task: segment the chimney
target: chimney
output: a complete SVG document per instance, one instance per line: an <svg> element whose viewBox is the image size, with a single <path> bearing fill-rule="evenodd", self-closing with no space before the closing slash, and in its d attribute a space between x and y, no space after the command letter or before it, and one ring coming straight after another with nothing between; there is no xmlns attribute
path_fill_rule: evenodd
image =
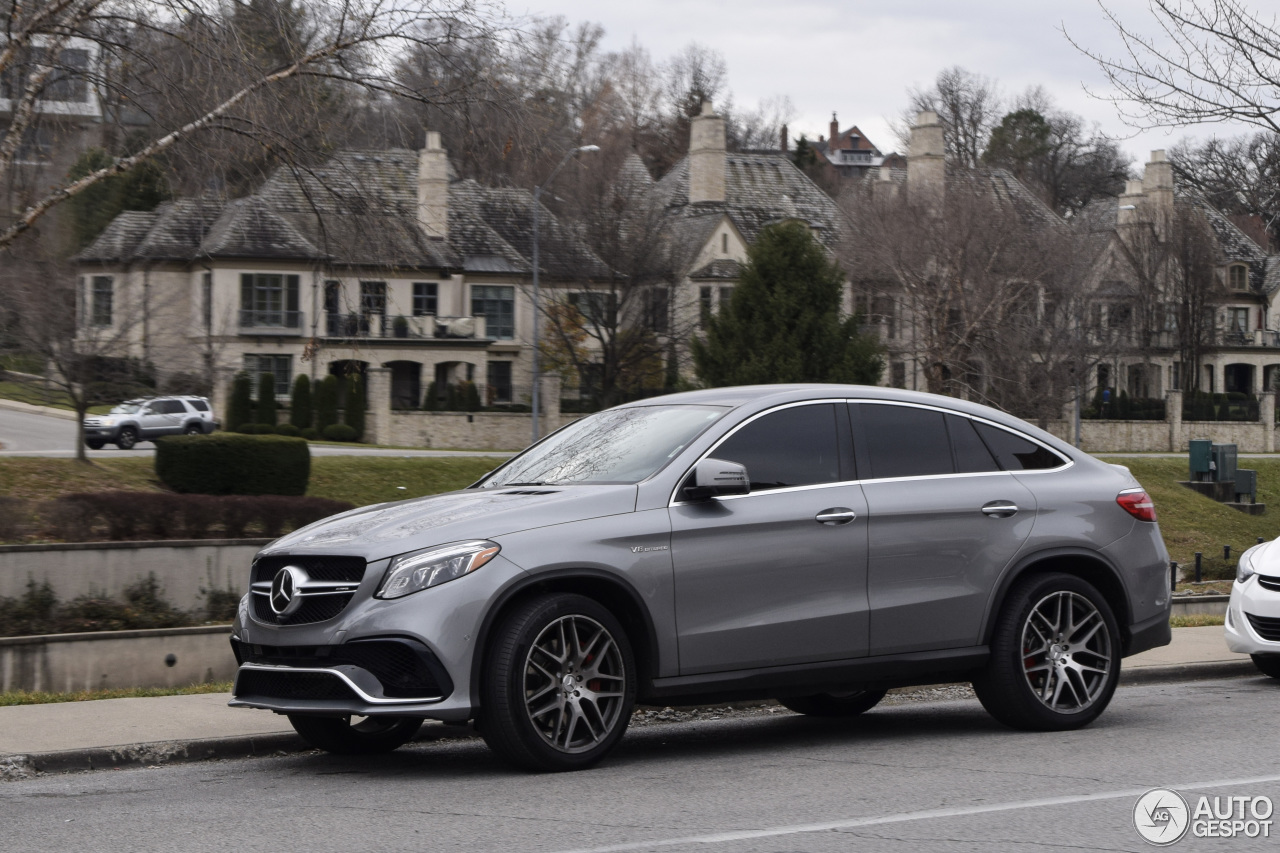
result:
<svg viewBox="0 0 1280 853"><path fill-rule="evenodd" d="M780 137L780 150L784 153L789 152L788 126L784 123L781 128Z"/></svg>
<svg viewBox="0 0 1280 853"><path fill-rule="evenodd" d="M419 153L417 183L417 216L419 225L427 237L445 239L448 235L448 170L447 153L442 146L440 132L427 131L425 146Z"/></svg>
<svg viewBox="0 0 1280 853"><path fill-rule="evenodd" d="M941 193L945 187L945 155L943 127L936 113L932 111L922 111L918 115L910 134L907 169L909 191Z"/></svg>
<svg viewBox="0 0 1280 853"><path fill-rule="evenodd" d="M1142 182L1144 192L1158 211L1166 212L1172 209L1174 198L1173 171L1172 163L1167 159L1165 150L1156 150L1151 152L1150 160L1146 165Z"/></svg>
<svg viewBox="0 0 1280 853"><path fill-rule="evenodd" d="M699 116L692 118L689 157L689 202L725 202L726 145L724 119L715 114L710 101L703 101Z"/></svg>
<svg viewBox="0 0 1280 853"><path fill-rule="evenodd" d="M833 151L840 147L840 132L836 114L833 110L832 119L829 127L830 135L830 141L828 149Z"/></svg>
<svg viewBox="0 0 1280 853"><path fill-rule="evenodd" d="M1144 182L1140 180L1126 180L1123 194L1118 199L1117 225L1122 226L1134 224L1140 221L1141 211L1145 201L1144 188Z"/></svg>

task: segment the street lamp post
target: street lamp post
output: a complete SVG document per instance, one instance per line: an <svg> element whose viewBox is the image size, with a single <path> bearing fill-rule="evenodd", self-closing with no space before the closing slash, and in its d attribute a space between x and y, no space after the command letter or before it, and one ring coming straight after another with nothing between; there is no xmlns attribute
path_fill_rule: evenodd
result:
<svg viewBox="0 0 1280 853"><path fill-rule="evenodd" d="M540 296L539 283L540 265L539 242L540 201L545 187L550 185L558 173L570 159L580 153L598 152L600 148L596 145L586 145L570 149L543 183L535 187L533 195L532 258L533 272L532 281L533 332L532 341L532 368L533 384L531 400L532 416L532 443L536 443L540 437L540 369L539 348L540 326Z"/></svg>

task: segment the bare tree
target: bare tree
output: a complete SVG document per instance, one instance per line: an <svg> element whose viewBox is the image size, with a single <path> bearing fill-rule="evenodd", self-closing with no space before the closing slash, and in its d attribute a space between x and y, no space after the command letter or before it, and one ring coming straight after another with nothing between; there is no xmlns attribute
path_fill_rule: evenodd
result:
<svg viewBox="0 0 1280 853"><path fill-rule="evenodd" d="M1280 245L1280 133L1261 132L1230 138L1214 138L1198 144L1186 139L1169 152L1178 181L1199 191L1217 208L1227 214L1265 249L1269 244ZM1256 217L1265 234L1248 227L1249 217Z"/></svg>
<svg viewBox="0 0 1280 853"><path fill-rule="evenodd" d="M1121 40L1122 51L1113 57L1086 46L1068 34L1072 44L1096 62L1116 91L1097 96L1115 103L1122 118L1137 128L1180 127L1193 124L1239 121L1280 133L1280 32L1273 17L1268 21L1238 0L1147 0L1152 23L1149 33L1127 23L1103 0L1098 4Z"/></svg>
<svg viewBox="0 0 1280 853"><path fill-rule="evenodd" d="M1002 114L1002 101L997 84L991 79L956 66L940 71L932 86L926 89L908 88L909 106L893 126L904 150L909 147L910 130L919 112L927 110L937 113L945 129L945 143L948 160L969 168L977 166L991 134Z"/></svg>
<svg viewBox="0 0 1280 853"><path fill-rule="evenodd" d="M375 96L428 97L403 83L394 73L395 58L410 48L442 52L465 34L488 31L484 0L437 0L425 3L402 0L311 0L305 18L289 2L256 1L256 27L245 29L241 3L199 8L178 0L57 0L31 6L10 2L3 8L5 35L0 45L0 71L14 106L0 138L0 182L6 182L22 139L38 114L48 86L66 77L86 78L102 100L110 103L187 105L188 110L154 111L151 138L131 153L79 179L60 184L13 211L0 226L0 249L10 244L58 204L102 180L189 142L195 137L217 131L254 138L263 146L282 146L286 141L264 129L248 108L256 99L296 80L322 80L339 89ZM97 55L89 65L71 61L68 46L73 38L91 42ZM160 61L173 53L175 62Z"/></svg>

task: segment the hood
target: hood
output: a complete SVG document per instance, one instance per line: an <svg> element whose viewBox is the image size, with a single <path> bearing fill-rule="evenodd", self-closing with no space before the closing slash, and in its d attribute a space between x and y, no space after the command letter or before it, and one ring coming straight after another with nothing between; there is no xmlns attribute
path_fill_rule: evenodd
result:
<svg viewBox="0 0 1280 853"><path fill-rule="evenodd" d="M635 510L637 491L636 485L578 485L471 489L357 509L311 524L270 543L259 555L282 553L314 553L361 556L371 562L407 552L450 542L469 539L491 539L524 530L630 512Z"/></svg>

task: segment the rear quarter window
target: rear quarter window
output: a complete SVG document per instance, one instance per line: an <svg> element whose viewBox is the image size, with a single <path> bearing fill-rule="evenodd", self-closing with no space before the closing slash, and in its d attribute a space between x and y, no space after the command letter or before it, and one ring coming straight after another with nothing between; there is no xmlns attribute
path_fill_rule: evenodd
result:
<svg viewBox="0 0 1280 853"><path fill-rule="evenodd" d="M975 427L992 454L1003 469L1007 471L1045 470L1060 467L1066 463L1065 459L1047 448L1026 438L1000 428L975 422Z"/></svg>
<svg viewBox="0 0 1280 853"><path fill-rule="evenodd" d="M202 400L190 400L186 402L195 410L201 412L205 412L209 411L209 405Z"/></svg>

